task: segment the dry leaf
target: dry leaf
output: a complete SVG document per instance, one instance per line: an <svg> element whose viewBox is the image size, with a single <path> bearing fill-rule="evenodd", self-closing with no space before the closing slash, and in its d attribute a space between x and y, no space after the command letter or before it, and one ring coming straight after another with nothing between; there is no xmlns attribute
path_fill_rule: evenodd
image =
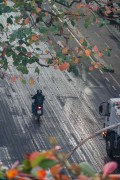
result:
<svg viewBox="0 0 120 180"><path fill-rule="evenodd" d="M24 20L24 24L27 25L29 22L29 18L27 18Z"/></svg>
<svg viewBox="0 0 120 180"><path fill-rule="evenodd" d="M62 53L66 55L67 53L68 55L68 50L70 50L66 47L62 49Z"/></svg>
<svg viewBox="0 0 120 180"><path fill-rule="evenodd" d="M32 41L36 41L40 40L40 35L32 35L31 38Z"/></svg>

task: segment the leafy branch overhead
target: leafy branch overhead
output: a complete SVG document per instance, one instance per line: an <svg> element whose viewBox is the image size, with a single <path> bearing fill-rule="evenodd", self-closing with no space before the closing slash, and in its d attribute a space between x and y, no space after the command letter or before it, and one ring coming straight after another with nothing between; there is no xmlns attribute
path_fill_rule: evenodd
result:
<svg viewBox="0 0 120 180"><path fill-rule="evenodd" d="M119 180L120 178L120 174L118 174L112 173L117 169L118 165L117 163L113 161L106 164L102 168L100 173L95 171L97 170L88 163L86 162L73 163L69 162L68 159L78 147L80 148L84 143L100 134L104 131L117 127L120 125L120 123L108 127L100 130L91 135L83 140L67 155L61 151L61 147L58 144L58 140L54 137L49 137L49 141L53 148L49 150L45 151L38 152L38 151L27 154L23 157L25 157L22 163L20 165L18 160L10 167L11 168L5 167L2 163L1 161L0 166L0 179L3 180L72 180L70 179L79 180Z"/></svg>
<svg viewBox="0 0 120 180"><path fill-rule="evenodd" d="M105 55L110 55L111 49L105 49L102 53L95 44L94 48L90 46L85 39L81 38L79 40L79 44L75 48L71 48L70 44L73 40L73 38L69 32L66 30L70 28L70 22L72 26L76 26L80 17L84 18L84 25L86 29L93 21L96 25L100 26L106 23L102 20L96 18L95 14L91 13L91 8L86 4L80 3L80 1L72 1L70 5L71 6L76 3L76 8L74 12L70 7L65 8L61 8L58 10L54 9L55 4L64 4L68 1L62 0L56 1L34 0L20 1L22 0L13 0L9 1L5 0L0 0L0 38L1 38L0 45L0 60L1 68L7 69L11 63L15 66L17 70L23 72L21 73L26 74L29 72L29 68L28 68L30 64L35 64L35 72L39 73L38 72L39 66L43 67L47 67L52 66L56 69L77 72L77 67L79 67L83 61L88 60L86 61L90 62L90 56L96 55L101 58ZM103 65L97 62L93 64L88 64L88 70L90 71L96 68L103 68ZM60 38L61 45L55 45L59 38Z"/></svg>

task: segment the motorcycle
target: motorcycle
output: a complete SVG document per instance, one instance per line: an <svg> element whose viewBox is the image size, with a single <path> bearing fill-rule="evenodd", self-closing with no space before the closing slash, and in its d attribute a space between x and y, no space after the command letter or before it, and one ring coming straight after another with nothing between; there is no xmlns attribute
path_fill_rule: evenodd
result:
<svg viewBox="0 0 120 180"><path fill-rule="evenodd" d="M42 106L36 106L35 109L35 114L34 112L35 120L37 120L39 123L40 119L40 115L41 117L43 113L42 114L43 108Z"/></svg>
<svg viewBox="0 0 120 180"><path fill-rule="evenodd" d="M43 106L38 105L36 106L35 107L34 100L32 100L32 110L34 106L33 118L39 122L40 120L40 116L44 115L43 114ZM32 95L31 96L32 98Z"/></svg>

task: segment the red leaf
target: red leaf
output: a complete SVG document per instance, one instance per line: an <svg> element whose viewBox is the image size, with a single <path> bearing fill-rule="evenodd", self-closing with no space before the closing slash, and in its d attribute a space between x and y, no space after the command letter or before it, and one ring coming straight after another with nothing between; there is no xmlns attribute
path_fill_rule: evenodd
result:
<svg viewBox="0 0 120 180"><path fill-rule="evenodd" d="M17 77L15 75L11 77L10 81L13 83L15 83L17 79Z"/></svg>
<svg viewBox="0 0 120 180"><path fill-rule="evenodd" d="M95 45L93 48L94 53L95 52L98 52L98 47Z"/></svg>
<svg viewBox="0 0 120 180"><path fill-rule="evenodd" d="M70 65L68 64L70 63L65 62L63 63L60 65L59 64L59 68L61 71L68 70L69 70Z"/></svg>
<svg viewBox="0 0 120 180"><path fill-rule="evenodd" d="M103 178L104 178L113 172L117 167L118 166L116 162L112 161L113 162L110 162L104 165L103 170Z"/></svg>

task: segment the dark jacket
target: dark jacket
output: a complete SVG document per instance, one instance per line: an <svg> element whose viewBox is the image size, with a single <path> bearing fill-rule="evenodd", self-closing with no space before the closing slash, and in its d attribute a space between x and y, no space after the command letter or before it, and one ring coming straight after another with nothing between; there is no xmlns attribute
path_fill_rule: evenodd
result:
<svg viewBox="0 0 120 180"><path fill-rule="evenodd" d="M36 94L31 98L35 100L34 103L35 105L39 105L43 106L43 103L45 99L45 96L41 94Z"/></svg>

